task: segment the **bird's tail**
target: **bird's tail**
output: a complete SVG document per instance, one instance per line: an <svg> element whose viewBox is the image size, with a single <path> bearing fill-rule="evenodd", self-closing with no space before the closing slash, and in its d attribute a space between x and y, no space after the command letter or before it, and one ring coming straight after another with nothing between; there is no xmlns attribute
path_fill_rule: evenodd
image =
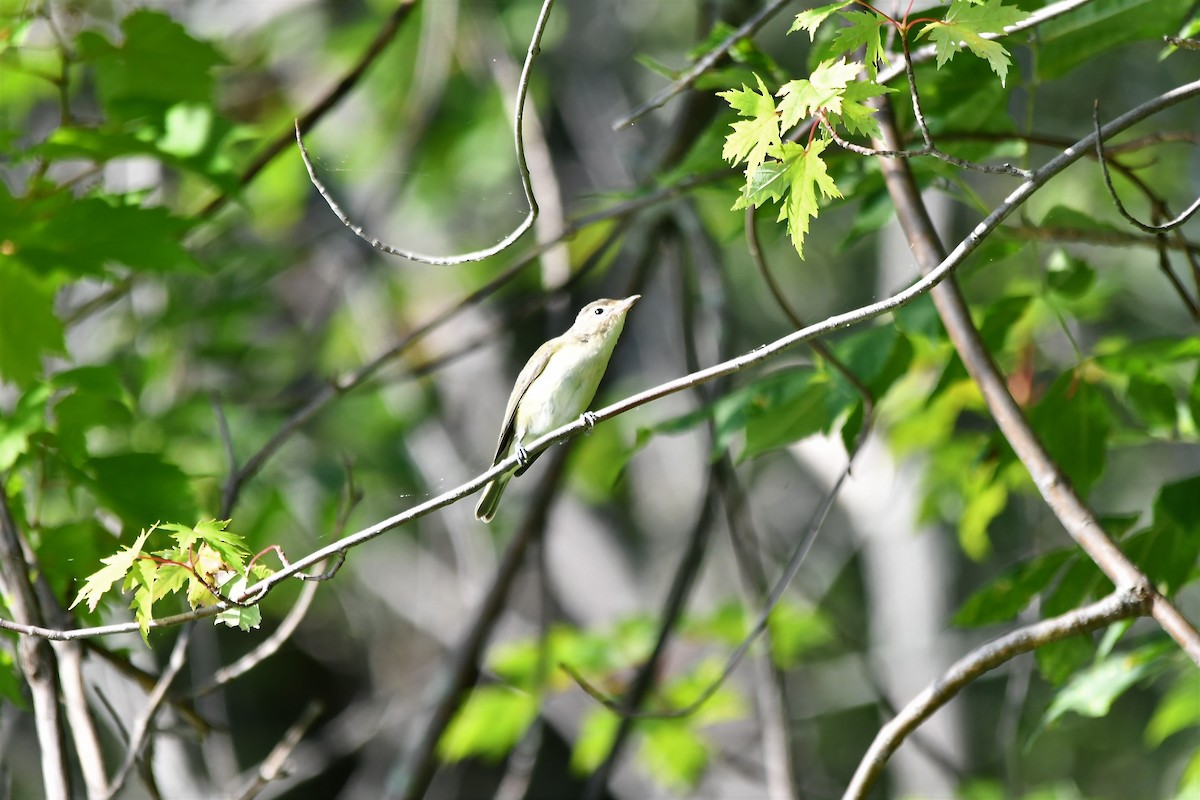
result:
<svg viewBox="0 0 1200 800"><path fill-rule="evenodd" d="M484 488L475 510L475 515L477 519L485 523L490 522L495 515L499 502L511 475L503 475L488 483Z"/></svg>

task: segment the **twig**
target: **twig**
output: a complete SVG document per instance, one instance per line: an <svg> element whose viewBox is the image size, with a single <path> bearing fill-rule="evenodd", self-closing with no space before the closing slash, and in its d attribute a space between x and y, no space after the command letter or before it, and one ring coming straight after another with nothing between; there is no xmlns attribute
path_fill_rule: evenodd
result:
<svg viewBox="0 0 1200 800"><path fill-rule="evenodd" d="M947 154L936 147L922 109L913 66L913 60L908 41L907 32L902 31L900 38L902 49L902 56L915 120L922 135L924 148L913 155L929 155L957 167L982 172L986 174L1010 174L1028 181L1031 176L1030 171L1009 164L995 165L978 164Z"/></svg>
<svg viewBox="0 0 1200 800"><path fill-rule="evenodd" d="M860 763L851 782L843 795L843 800L857 800L864 797L882 772L890 757L909 734L965 687L982 675L1019 655L1051 643L1105 626L1113 622L1147 613L1149 599L1130 588L1114 592L1101 600L1079 609L1018 629L976 649L958 661L916 697L890 722L882 728Z"/></svg>
<svg viewBox="0 0 1200 800"><path fill-rule="evenodd" d="M772 590L755 624L739 645L728 658L721 674L696 696L694 700L685 706L667 711L645 712L633 711L609 697L587 681L573 668L565 664L560 665L580 686L587 694L610 710L626 718L643 719L673 719L689 716L697 712L720 688L734 671L759 636L767 630L771 613L780 601L802 565L846 479L849 475L852 461L848 464L811 518L804 535L790 554L788 562Z"/></svg>
<svg viewBox="0 0 1200 800"><path fill-rule="evenodd" d="M519 177L529 210L523 222L496 244L480 250L449 257L423 254L394 247L368 234L345 214L316 175L303 141L298 119L296 124L295 138L311 182L330 208L344 225L373 248L385 253L428 264L448 266L483 260L505 250L518 240L534 223L538 216L539 210L534 194L525 152L523 126L525 102L532 68L541 50L540 43L555 0L543 0L526 55L517 88L513 119L514 135Z"/></svg>
<svg viewBox="0 0 1200 800"><path fill-rule="evenodd" d="M281 776L289 758L308 730L323 711L323 705L318 701L310 701L294 724L289 729L260 765L250 785L237 796L241 800L253 800L267 785Z"/></svg>
<svg viewBox="0 0 1200 800"><path fill-rule="evenodd" d="M357 62L330 91L294 122L297 130L307 132L354 88L366 72L393 40L406 20L417 4L418 0L401 0ZM243 171L238 179L238 187L245 187L292 142L293 134L291 130L286 130L276 137ZM208 203L197 215L201 218L208 217L224 206L230 198L230 193L224 192Z"/></svg>
<svg viewBox="0 0 1200 800"><path fill-rule="evenodd" d="M109 800L121 789L135 763L138 759L144 746L152 724L172 682L186 662L186 652L192 630L191 626L186 626L180 631L166 668L147 698L146 707L130 729L130 735L125 760L112 780L104 797Z"/></svg>
<svg viewBox="0 0 1200 800"><path fill-rule="evenodd" d="M1174 218L1160 224L1146 224L1135 218L1125 207L1114 187L1108 168L1108 161L1105 153L1104 138L1098 134L1100 129L1099 112L1099 99L1095 99L1093 106L1093 127L1096 132L1095 141L1097 159L1101 167L1105 185L1118 211L1129 223L1142 230L1149 233L1164 233L1178 227L1189 220L1200 208L1200 198L1195 199L1190 206Z"/></svg>
<svg viewBox="0 0 1200 800"><path fill-rule="evenodd" d="M1175 273L1171 266L1169 240L1166 233L1160 233L1155 235L1159 268L1182 301L1194 321L1200 321L1200 308L1188 293L1182 281ZM1195 271L1198 262L1193 258L1188 258Z"/></svg>
<svg viewBox="0 0 1200 800"><path fill-rule="evenodd" d="M797 330L805 328L803 321L787 299L769 267L759 241L756 224L756 208L750 205L746 210L744 221L748 252L759 271L773 298L780 309ZM864 420L871 418L874 412L875 399L872 392L824 342L818 339L812 339L807 342L809 348L823 359L850 384L863 399L864 407ZM863 431L867 430L868 426L864 424Z"/></svg>
<svg viewBox="0 0 1200 800"><path fill-rule="evenodd" d="M198 697L207 694L245 674L276 653L285 642L289 639L306 615L321 581L333 576L344 561L344 554L338 554L337 564L329 573L315 576L297 573L297 577L306 582L292 607L276 629L265 639L245 655L214 673L207 681L193 690L191 696ZM334 527L332 538L336 540L341 537L351 514L363 497L361 490L355 485L352 471L347 467L347 478Z"/></svg>
<svg viewBox="0 0 1200 800"><path fill-rule="evenodd" d="M504 608L508 594L523 564L527 548L543 535L550 505L558 490L568 451L564 448L553 454L536 488L524 520L509 542L496 573L486 591L465 635L450 661L439 673L440 697L429 720L424 724L419 743L408 756L401 773L403 782L391 796L408 800L418 800L424 796L437 770L436 746L446 728L478 677L483 650Z"/></svg>
<svg viewBox="0 0 1200 800"><path fill-rule="evenodd" d="M584 800L598 800L606 794L607 783L632 729L634 720L642 718L644 713L637 711L654 686L659 666L675 627L678 623L706 554L713 526L716 501L715 492L710 491L714 467L710 465L702 507L684 546L683 557L676 570L661 613L656 642L651 654L639 667L625 696L619 701L605 698L607 706L621 717L604 760L589 778L583 796ZM598 697L599 692L582 681L575 669L565 664L559 664L591 696Z"/></svg>
<svg viewBox="0 0 1200 800"><path fill-rule="evenodd" d="M649 112L660 107L677 95L690 88L706 72L719 62L740 40L752 36L768 21L791 0L773 0L771 2L724 39L721 43L697 60L687 71L677 78L669 85L629 113L612 124L612 129L617 132L622 128L632 124Z"/></svg>
<svg viewBox="0 0 1200 800"><path fill-rule="evenodd" d="M1164 41L1172 45L1182 49L1196 50L1200 50L1200 40L1177 37L1168 35L1163 37Z"/></svg>
<svg viewBox="0 0 1200 800"><path fill-rule="evenodd" d="M1049 225L1014 225L1005 227L1005 231L1028 240L1072 242L1113 246L1136 246L1157 247L1159 240L1157 236L1150 236L1115 230L1099 230ZM1180 237L1166 244L1168 249L1180 251L1194 256L1200 252L1200 242L1190 241Z"/></svg>

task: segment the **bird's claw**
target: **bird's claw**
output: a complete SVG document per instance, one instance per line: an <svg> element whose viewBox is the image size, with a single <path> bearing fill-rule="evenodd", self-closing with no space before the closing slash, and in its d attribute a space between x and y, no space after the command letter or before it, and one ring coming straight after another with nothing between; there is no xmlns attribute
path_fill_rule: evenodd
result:
<svg viewBox="0 0 1200 800"><path fill-rule="evenodd" d="M592 411L585 411L581 417L583 422L585 431L590 431L597 424L598 420L597 416Z"/></svg>
<svg viewBox="0 0 1200 800"><path fill-rule="evenodd" d="M516 454L519 465L523 468L529 466L531 459L529 452L522 444L517 443L516 448Z"/></svg>

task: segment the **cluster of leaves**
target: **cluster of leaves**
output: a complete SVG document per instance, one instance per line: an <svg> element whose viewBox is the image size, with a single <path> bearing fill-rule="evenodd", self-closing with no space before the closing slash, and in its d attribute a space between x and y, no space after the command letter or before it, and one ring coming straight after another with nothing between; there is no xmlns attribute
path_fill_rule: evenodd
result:
<svg viewBox="0 0 1200 800"><path fill-rule="evenodd" d="M790 32L807 31L813 40L821 24L833 17L845 23L820 52L823 58L807 78L789 80L773 93L756 73L757 88L743 88L719 93L745 120L734 123L721 155L733 165L745 164L745 183L733 210L760 207L769 201L780 205L777 222L785 222L793 244L801 259L810 220L817 217L822 199L842 198L822 155L839 131L854 137L873 137L879 133L869 100L895 90L875 82L880 64L888 63L888 55L882 44L882 29L891 24L901 38L928 36L936 48L938 67L945 65L962 46L986 61L1004 83L1010 62L1006 49L999 43L982 36L997 33L1027 16L1024 11L1002 4L1002 0L953 0L942 20L891 20L874 12L842 10L855 3L849 0L799 13ZM788 135L804 120L811 120L805 145L789 140ZM847 60L862 47L866 51L863 62Z"/></svg>
<svg viewBox="0 0 1200 800"><path fill-rule="evenodd" d="M155 603L187 587L186 598L192 608L213 605L222 600L240 598L251 583L269 577L273 571L255 560L247 561L248 553L241 537L226 531L228 521L207 520L191 528L175 523L157 524L141 532L133 544L102 560L105 566L87 578L71 607L84 602L92 612L118 581L122 592L132 593L131 607L143 637L147 639ZM216 615L217 623L246 630L257 628L261 620L261 610L255 605L236 604ZM147 540L157 530L171 533L173 547L152 551L146 549Z"/></svg>
<svg viewBox="0 0 1200 800"><path fill-rule="evenodd" d="M231 166L221 154L233 127L221 123L212 106L212 68L223 61L212 45L195 40L163 13L139 10L122 20L120 45L86 29L78 36L78 58L90 68L106 116L99 125L62 125L41 142L9 154L16 162L33 161L36 171L23 196L13 197L7 185L0 185L0 242L5 257L0 265L0 378L28 387L39 375L42 355L64 355L64 326L51 305L56 292L75 280L120 277L132 272L158 274L202 269L181 239L193 223L161 207L145 205L145 191L75 193L72 182L55 183L46 177L54 163L82 160L98 165L132 156L149 156L229 190L234 187ZM18 46L36 19L25 19L7 41ZM71 64L54 64L37 68L70 70ZM51 86L29 88L32 98ZM29 50L20 50L19 57L28 58Z"/></svg>
<svg viewBox="0 0 1200 800"><path fill-rule="evenodd" d="M644 615L622 621L606 632L585 631L564 625L554 626L544 638L509 642L494 649L487 665L501 682L473 690L438 743L440 756L451 761L474 757L497 761L513 749L532 725L547 694L574 689L573 681L559 665L567 665L606 691L620 696L625 678L651 654L657 632L657 621ZM650 774L670 789L682 792L695 786L708 764L711 752L704 729L709 726L745 716L746 702L735 688L725 683L690 716L636 721L638 757ZM696 651L713 646L732 648L740 644L748 633L747 613L739 603L727 603L709 614L685 618L675 647L691 651L686 668L660 682L647 710L664 714L690 707L717 681L724 666L722 656L696 656ZM817 609L783 601L768 618L771 660L781 669L793 669L801 659L828 645L834 637L829 623ZM609 752L621 718L598 703L586 712L574 744L570 767L581 775L594 771Z"/></svg>
<svg viewBox="0 0 1200 800"><path fill-rule="evenodd" d="M3 138L5 160L28 175L21 192L0 180L0 381L22 392L9 412L0 415L0 468L20 529L27 531L43 574L65 604L78 581L87 579L74 604L84 600L92 620L102 596L114 582L133 592L135 615L145 635L154 603L186 586L191 604L211 602L204 584L236 589L225 580L228 569L246 578L244 543L211 521L192 527L158 520L197 520L201 504L194 476L212 464L196 458L207 451L171 439L142 403L145 390L158 377L133 347L106 352L103 341L139 334L120 330L97 338L89 366L63 366L70 315L55 306L65 298L88 297L110 286L117 296L137 280L189 279L207 271L184 240L199 219L177 213L151 196L157 187L115 191L94 177L132 158L148 159L208 188L228 192L238 187L229 151L240 131L215 110L213 70L225 60L212 44L198 40L164 13L140 9L121 19L119 30L104 33L85 28L63 47L39 48L29 38L46 35L46 18L24 14L4 19L5 101L8 108L50 100L62 103L60 124L39 141ZM94 120L76 119L65 89L87 76L99 104ZM151 552L142 549L154 530L172 531L178 546ZM114 544L112 534L143 531L90 575ZM251 619L238 611L225 621L246 626Z"/></svg>
<svg viewBox="0 0 1200 800"><path fill-rule="evenodd" d="M1200 354L1195 337L1140 340L1111 335L1048 383L1035 370L1037 332L1062 325L1064 316L1097 321L1108 306L1092 264L1057 248L1044 257L1044 272L1034 281L1014 279L979 312L984 343L1013 369L1013 390L1050 455L1085 497L1106 474L1112 447L1194 438L1200 429ZM866 100L887 90L874 83L879 67L902 56L885 48L881 31L892 25L900 37L932 41L940 69L962 48L983 59L1005 87L1011 61L1001 43L985 37L1021 21L1027 14L999 1L954 0L939 20L890 20L876 12L845 11L850 1L801 12L792 29L815 36L826 19L843 23L813 49L814 68L807 80L779 80L777 91L756 71L757 89L742 87L720 93L744 120L733 123L723 154L731 163L745 165L745 181L734 210L776 201L797 254L822 201L843 196L823 158L831 140L877 133ZM892 387L892 441L901 452L921 452L930 458L924 516L952 521L966 555L981 560L993 553L989 531L1019 493L1036 494L1021 463L998 432L977 422L986 407L960 361L919 305L898 313L895 329L876 328L878 361L897 359L884 380L854 364L880 398ZM1036 652L1042 677L1060 689L1042 715L1042 730L1069 712L1102 718L1123 693L1156 680L1173 682L1146 728L1147 745L1156 746L1177 731L1200 728L1193 677L1179 654L1158 637L1139 637L1126 652L1113 651L1129 627L1119 624L1098 644L1083 635ZM823 385L839 383L838 375L818 362L814 368L783 370L755 381L709 408L721 434L720 449L742 440L741 458L751 458L816 432L831 432L833 419L849 419L847 385L836 404ZM1086 556L1073 547L1023 560L967 600L954 620L967 627L1010 622L1037 597L1042 615L1061 614L1111 591L1111 585ZM1174 593L1200 577L1200 482L1191 477L1161 486L1149 523L1139 526L1137 515L1105 518L1105 528L1164 593ZM1059 74L1094 54L1081 31L1064 23L1048 27L1046 75ZM1130 5L1122 20L1086 17L1100 27L1092 34L1113 42L1136 39L1147 20ZM1044 214L1044 224L1092 232L1119 230L1064 206ZM980 260L1012 265L1025 242L1000 233ZM1179 786L1200 786L1200 755L1191 758ZM667 433L695 424L694 414L652 430ZM793 143L799 123L811 119L806 146ZM858 332L841 341L843 349L868 336ZM850 52L866 53L861 64L847 61ZM847 425L842 434L849 443L856 429ZM913 378L937 371L934 381ZM937 111L933 126L947 117Z"/></svg>

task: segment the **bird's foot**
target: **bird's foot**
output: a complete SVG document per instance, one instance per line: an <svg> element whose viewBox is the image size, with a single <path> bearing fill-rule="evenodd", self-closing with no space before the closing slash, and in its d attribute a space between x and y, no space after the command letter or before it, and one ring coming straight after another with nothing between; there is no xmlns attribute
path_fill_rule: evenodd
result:
<svg viewBox="0 0 1200 800"><path fill-rule="evenodd" d="M523 468L528 467L531 462L531 457L529 452L519 441L516 445L516 454L520 467Z"/></svg>
<svg viewBox="0 0 1200 800"><path fill-rule="evenodd" d="M585 411L581 418L584 424L584 431L590 433L593 427L597 424L598 420L597 416L592 411Z"/></svg>

